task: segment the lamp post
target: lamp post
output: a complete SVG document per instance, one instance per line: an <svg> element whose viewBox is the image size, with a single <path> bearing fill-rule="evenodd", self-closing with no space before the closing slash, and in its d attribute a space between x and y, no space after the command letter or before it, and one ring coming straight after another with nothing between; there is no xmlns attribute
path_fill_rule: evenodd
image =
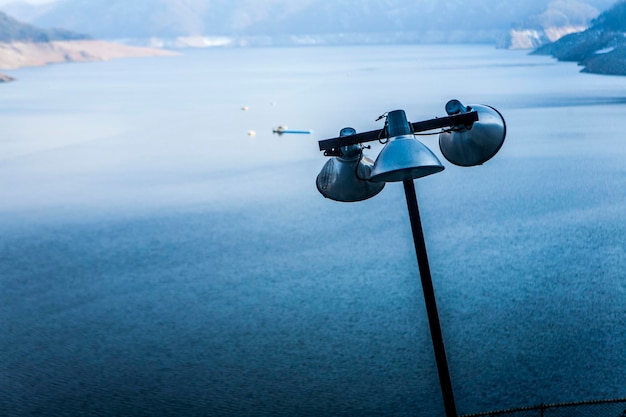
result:
<svg viewBox="0 0 626 417"><path fill-rule="evenodd" d="M443 171L444 167L430 149L415 138L415 133L444 128L439 137L440 150L446 159L455 165L464 166L480 165L493 157L500 150L506 135L506 126L503 118L498 111L488 106L478 105L465 107L457 100L451 100L446 105L447 117L437 118L416 123L408 123L404 110L395 110L386 114L384 129L357 134L353 128L342 128L339 137L320 141L319 146L324 155L334 157L325 164L317 178L316 185L321 194L336 201L352 202L368 199L379 193L387 182L403 182L415 249L421 281L446 417L457 417L456 407L430 270L425 242L414 184L415 179ZM376 140L387 141L375 162L363 155L363 143Z"/></svg>

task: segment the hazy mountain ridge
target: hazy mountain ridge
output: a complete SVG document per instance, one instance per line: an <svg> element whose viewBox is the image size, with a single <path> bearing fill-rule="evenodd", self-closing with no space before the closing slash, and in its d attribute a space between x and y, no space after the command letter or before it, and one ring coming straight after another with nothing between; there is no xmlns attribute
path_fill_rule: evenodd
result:
<svg viewBox="0 0 626 417"><path fill-rule="evenodd" d="M88 36L71 31L58 29L42 29L32 25L20 22L0 11L0 69L14 69L27 66L38 66L52 63L67 62L106 60L116 58L136 56L171 55L173 52L142 48L138 48L94 40ZM13 81L12 77L0 73L0 82Z"/></svg>
<svg viewBox="0 0 626 417"><path fill-rule="evenodd" d="M243 39L243 43L287 43L305 38L311 43L354 42L375 42L378 34L382 40L430 43L438 42L497 43L504 46L512 28L518 27L547 28L566 26L580 30L602 10L611 5L612 0L527 0L523 2L512 2L508 0L475 0L469 3L463 0L345 0L335 1L313 0L169 0L61 0L41 7L38 12L16 4L4 7L19 17L44 27L63 27L107 39L132 38L223 37Z"/></svg>
<svg viewBox="0 0 626 417"><path fill-rule="evenodd" d="M511 29L507 47L528 49L535 48L547 43L553 42L568 34L584 31L589 25L600 13L599 6L609 7L609 5L598 4L594 5L578 0L555 0L548 3L545 9L539 14L530 16L522 21L515 23L513 28Z"/></svg>
<svg viewBox="0 0 626 417"><path fill-rule="evenodd" d="M598 18L593 21L590 28L582 32L566 36L555 42L537 49L534 53L550 55L562 61L574 61L583 66L583 72L613 75L626 75L626 0L620 0L615 6L601 14Z"/></svg>
<svg viewBox="0 0 626 417"><path fill-rule="evenodd" d="M17 62L21 62L28 61L29 58L23 55L21 49L15 47L15 43L32 43L40 45L47 44L51 41L78 40L90 39L88 36L66 30L58 29L42 29L29 24L22 23L0 11L0 67L6 68L10 68L15 66ZM0 73L0 83L13 81L15 78Z"/></svg>
<svg viewBox="0 0 626 417"><path fill-rule="evenodd" d="M20 22L17 20L0 11L0 42L12 42L16 41L29 42L46 42L58 40L82 40L89 39L89 36L63 29L42 29L32 25Z"/></svg>

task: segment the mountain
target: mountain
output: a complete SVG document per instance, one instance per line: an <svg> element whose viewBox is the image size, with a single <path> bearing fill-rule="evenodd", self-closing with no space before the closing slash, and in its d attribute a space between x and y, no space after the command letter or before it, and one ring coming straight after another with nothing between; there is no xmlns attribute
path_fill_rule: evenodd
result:
<svg viewBox="0 0 626 417"><path fill-rule="evenodd" d="M47 44L51 41L82 40L90 38L88 36L65 30L57 29L41 29L29 24L22 23L0 11L0 66L4 63L6 67L13 67L15 62L19 62L28 59L22 56L22 51L14 46L14 42L25 43ZM15 79L5 74L0 73L0 83L10 82Z"/></svg>
<svg viewBox="0 0 626 417"><path fill-rule="evenodd" d="M551 55L561 61L576 61L583 67L582 72L613 75L626 75L626 0L621 0L593 21L591 26L585 31L569 35L535 50L535 54Z"/></svg>
<svg viewBox="0 0 626 417"><path fill-rule="evenodd" d="M58 29L42 29L29 24L22 23L0 11L0 42L12 42L16 41L29 42L47 42L55 40L81 40L88 39L89 36L66 30Z"/></svg>
<svg viewBox="0 0 626 417"><path fill-rule="evenodd" d="M24 1L18 1L20 0L0 5L0 9L1 9L11 16L18 18L18 20L25 22L32 22L37 17L45 13L51 8L55 7L54 3L35 4Z"/></svg>
<svg viewBox="0 0 626 417"><path fill-rule="evenodd" d="M535 27L550 22L550 26L566 24L582 30L590 20L608 5L609 0L528 0L522 1L496 0L373 0L133 0L57 0L56 2L33 8L18 4L5 6L17 16L41 27L62 27L107 39L133 38L226 37L237 40L241 43L275 43L406 42L437 43L447 42L501 43L515 25L528 21Z"/></svg>
<svg viewBox="0 0 626 417"><path fill-rule="evenodd" d="M515 49L534 49L541 45L555 41L568 34L583 31L589 26L590 22L600 14L599 8L603 10L611 6L614 0L607 2L587 2L580 0L554 0L549 2L541 13L529 16L523 20L515 23L509 33L509 37L503 46Z"/></svg>
<svg viewBox="0 0 626 417"><path fill-rule="evenodd" d="M94 40L87 36L71 31L59 29L42 29L32 25L20 22L0 11L0 69L13 69L28 66L37 66L62 62L106 60L116 58L141 56L172 55L172 52L145 48L138 48ZM0 73L0 82L12 81L13 78Z"/></svg>

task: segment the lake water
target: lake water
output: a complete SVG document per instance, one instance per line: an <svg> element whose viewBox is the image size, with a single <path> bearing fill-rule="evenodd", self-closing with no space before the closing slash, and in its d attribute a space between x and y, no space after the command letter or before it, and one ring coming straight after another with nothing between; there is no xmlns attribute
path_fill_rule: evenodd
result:
<svg viewBox="0 0 626 417"><path fill-rule="evenodd" d="M348 204L325 200L316 190L315 178L325 161L316 141L335 136L344 125L364 131L383 127L375 118L389 110L404 109L412 122L445 115L444 104L451 98L498 107L507 121L508 137L499 155L481 167L460 168L444 162L445 172L415 181L458 411L467 413L544 403L626 397L626 78L579 74L577 65L486 46L406 46L191 50L178 57L135 59L23 69L10 73L20 81L0 86L0 415L7 416L436 416L444 414L402 187L389 183L380 195L364 202ZM273 135L277 125L313 131L312 135ZM422 141L440 155L435 135Z"/></svg>

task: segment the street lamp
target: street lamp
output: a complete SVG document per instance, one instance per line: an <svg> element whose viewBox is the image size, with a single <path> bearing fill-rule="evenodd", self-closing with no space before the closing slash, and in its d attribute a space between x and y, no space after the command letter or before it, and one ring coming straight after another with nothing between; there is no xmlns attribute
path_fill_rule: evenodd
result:
<svg viewBox="0 0 626 417"><path fill-rule="evenodd" d="M457 417L457 413L441 329L414 184L412 180L443 171L444 167L434 153L415 137L415 133L443 129L439 135L440 151L448 161L458 166L471 166L480 165L492 158L502 147L506 134L506 126L502 115L494 108L483 105L463 106L459 100L451 100L445 106L448 116L415 123L408 123L404 110L393 110L380 118L386 117L384 129L357 134L353 128L342 128L339 137L319 141L320 151L332 158L325 164L316 181L317 188L324 197L343 202L353 202L365 200L379 193L387 182L403 182L431 335L445 410L447 417ZM363 143L380 140L385 145L374 162L363 154Z"/></svg>

